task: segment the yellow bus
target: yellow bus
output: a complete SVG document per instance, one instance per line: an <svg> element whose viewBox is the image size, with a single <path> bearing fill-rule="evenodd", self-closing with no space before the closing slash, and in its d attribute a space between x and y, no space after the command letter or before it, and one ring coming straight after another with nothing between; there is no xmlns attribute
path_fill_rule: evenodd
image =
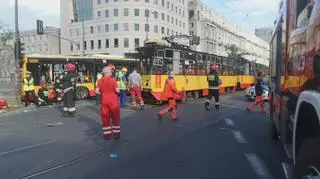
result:
<svg viewBox="0 0 320 179"><path fill-rule="evenodd" d="M34 79L35 85L35 91L37 95L39 89L42 82L47 82L49 90L53 89L54 76L54 72L59 72L64 75L65 71L65 65L68 63L72 63L76 65L76 71L78 76L76 88L76 96L77 100L82 100L91 97L95 96L95 83L97 79L97 74L103 70L101 69L109 64L114 64L117 70L123 67L128 68L129 73L134 66L140 67L139 60L133 59L129 59L121 57L108 55L97 55L93 56L88 56L84 57L76 56L25 56L21 63L22 69L22 73L21 75L22 83L27 71L31 72ZM22 90L22 97L24 96L24 92Z"/></svg>
<svg viewBox="0 0 320 179"><path fill-rule="evenodd" d="M186 92L187 97L191 97L194 99L208 95L208 84L206 75L209 71L210 64L218 64L220 68L219 74L222 81L222 84L219 89L221 94L225 93L229 93L238 89L244 89L253 85L255 81L254 74L259 70L258 65L243 59L236 60L211 54L204 53L191 50L192 49L175 47L157 43L146 43L144 47L137 48L138 56L142 63L142 74L144 94L145 97L151 97L156 101L160 102L166 100L163 95L164 86L169 71L173 71L176 75L175 77L178 90Z"/></svg>

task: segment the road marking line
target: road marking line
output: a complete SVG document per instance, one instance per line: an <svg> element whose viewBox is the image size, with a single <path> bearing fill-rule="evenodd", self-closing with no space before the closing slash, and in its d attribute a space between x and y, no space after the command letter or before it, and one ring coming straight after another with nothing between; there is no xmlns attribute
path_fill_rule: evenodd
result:
<svg viewBox="0 0 320 179"><path fill-rule="evenodd" d="M227 118L224 119L227 125L231 126L235 125L235 124L231 119Z"/></svg>
<svg viewBox="0 0 320 179"><path fill-rule="evenodd" d="M232 131L234 136L234 137L238 143L245 144L243 143L248 143L240 131Z"/></svg>
<svg viewBox="0 0 320 179"><path fill-rule="evenodd" d="M252 153L245 153L245 155L251 166L254 170L255 172L259 177L259 179L273 179L273 178L267 169L263 161L256 155Z"/></svg>

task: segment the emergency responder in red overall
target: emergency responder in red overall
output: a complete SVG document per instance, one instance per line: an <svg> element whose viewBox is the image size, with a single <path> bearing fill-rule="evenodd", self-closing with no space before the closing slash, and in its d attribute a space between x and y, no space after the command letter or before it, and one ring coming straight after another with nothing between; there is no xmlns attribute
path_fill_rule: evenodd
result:
<svg viewBox="0 0 320 179"><path fill-rule="evenodd" d="M262 85L263 81L262 72L258 72L257 75L256 83L255 85L255 89L256 97L254 102L250 104L247 108L248 111L252 111L255 106L259 104L260 104L262 114L263 113L265 113L263 97L262 96L263 92L263 88Z"/></svg>
<svg viewBox="0 0 320 179"><path fill-rule="evenodd" d="M172 112L171 117L173 120L177 120L177 110L176 97L180 94L176 87L174 77L174 73L172 72L171 71L168 78L166 81L165 85L164 94L168 101L168 107L162 110L158 113L159 119L161 120L164 115L171 111Z"/></svg>
<svg viewBox="0 0 320 179"><path fill-rule="evenodd" d="M75 117L76 115L75 98L74 91L75 93L76 79L77 77L75 72L76 68L74 64L69 63L69 64L66 65L67 74L63 77L62 82L62 87L64 95L63 100L64 98L64 109L63 107L64 115L66 116Z"/></svg>
<svg viewBox="0 0 320 179"><path fill-rule="evenodd" d="M134 68L132 73L130 74L128 80L129 78L129 89L132 99L132 107L133 109L137 109L136 96L138 97L139 102L141 106L141 109L144 109L144 101L143 101L141 93L142 87L141 75L138 73L136 68Z"/></svg>
<svg viewBox="0 0 320 179"><path fill-rule="evenodd" d="M60 76L59 72L55 72L54 87L55 92L57 97L57 103L59 103L60 104L62 100L62 85L61 81L62 77Z"/></svg>
<svg viewBox="0 0 320 179"><path fill-rule="evenodd" d="M219 87L221 84L222 83L220 79L217 71L218 67L219 66L215 64L211 64L210 67L210 72L207 76L208 85L209 89L209 92L208 97L205 103L205 109L209 111L210 109L210 103L213 96L215 100L215 105L216 109L218 109L220 108L219 97L220 96L219 91Z"/></svg>
<svg viewBox="0 0 320 179"><path fill-rule="evenodd" d="M120 91L116 81L117 80L112 77L112 72L110 68L106 67L103 70L104 77L102 77L99 81L95 92L98 94L101 94L101 117L103 128L104 140L110 140L112 133L115 139L119 139L120 137L120 108L119 99L118 95ZM112 119L111 120L110 115L112 115Z"/></svg>

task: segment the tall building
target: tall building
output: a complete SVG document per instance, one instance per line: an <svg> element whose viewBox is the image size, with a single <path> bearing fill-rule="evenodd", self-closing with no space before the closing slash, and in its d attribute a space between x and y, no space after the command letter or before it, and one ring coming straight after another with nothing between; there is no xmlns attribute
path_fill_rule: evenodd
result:
<svg viewBox="0 0 320 179"><path fill-rule="evenodd" d="M263 28L259 28L255 29L255 35L267 42L270 43L271 41L273 29L273 27L265 27Z"/></svg>
<svg viewBox="0 0 320 179"><path fill-rule="evenodd" d="M24 53L27 55L39 54L42 55L59 55L60 53L60 29L55 27L45 27L44 32L46 32L42 35L38 35L36 31L37 30L24 31L20 32L21 40L21 41L26 44L24 45L25 49Z"/></svg>
<svg viewBox="0 0 320 179"><path fill-rule="evenodd" d="M269 63L269 44L254 35L247 32L246 31L225 18L203 3L199 0L190 0L188 3L190 35L195 35L200 36L200 45L192 48L195 50L227 57L228 55L226 48L227 46L234 45L238 47L242 52L247 53L244 57L250 61L256 62L261 64L268 65Z"/></svg>
<svg viewBox="0 0 320 179"><path fill-rule="evenodd" d="M80 45L76 45L67 41L61 41L61 51L63 55L76 55L84 49L84 55L97 54L102 54L123 55L127 53L135 52L135 48L142 45L146 39L159 39L165 36L180 34L189 34L188 23L188 5L187 0L63 0L61 3L61 37L74 40Z"/></svg>

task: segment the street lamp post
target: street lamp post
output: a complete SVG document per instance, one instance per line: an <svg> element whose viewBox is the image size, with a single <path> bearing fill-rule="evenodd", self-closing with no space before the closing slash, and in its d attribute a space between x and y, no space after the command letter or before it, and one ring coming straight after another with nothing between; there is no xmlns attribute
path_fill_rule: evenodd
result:
<svg viewBox="0 0 320 179"><path fill-rule="evenodd" d="M16 75L15 81L16 89L15 87L16 99L16 103L19 104L21 103L21 94L20 96L21 89L20 80L21 82L21 77L19 63L20 58L19 60L20 47L20 42L19 25L18 7L18 0L15 0L15 57Z"/></svg>

